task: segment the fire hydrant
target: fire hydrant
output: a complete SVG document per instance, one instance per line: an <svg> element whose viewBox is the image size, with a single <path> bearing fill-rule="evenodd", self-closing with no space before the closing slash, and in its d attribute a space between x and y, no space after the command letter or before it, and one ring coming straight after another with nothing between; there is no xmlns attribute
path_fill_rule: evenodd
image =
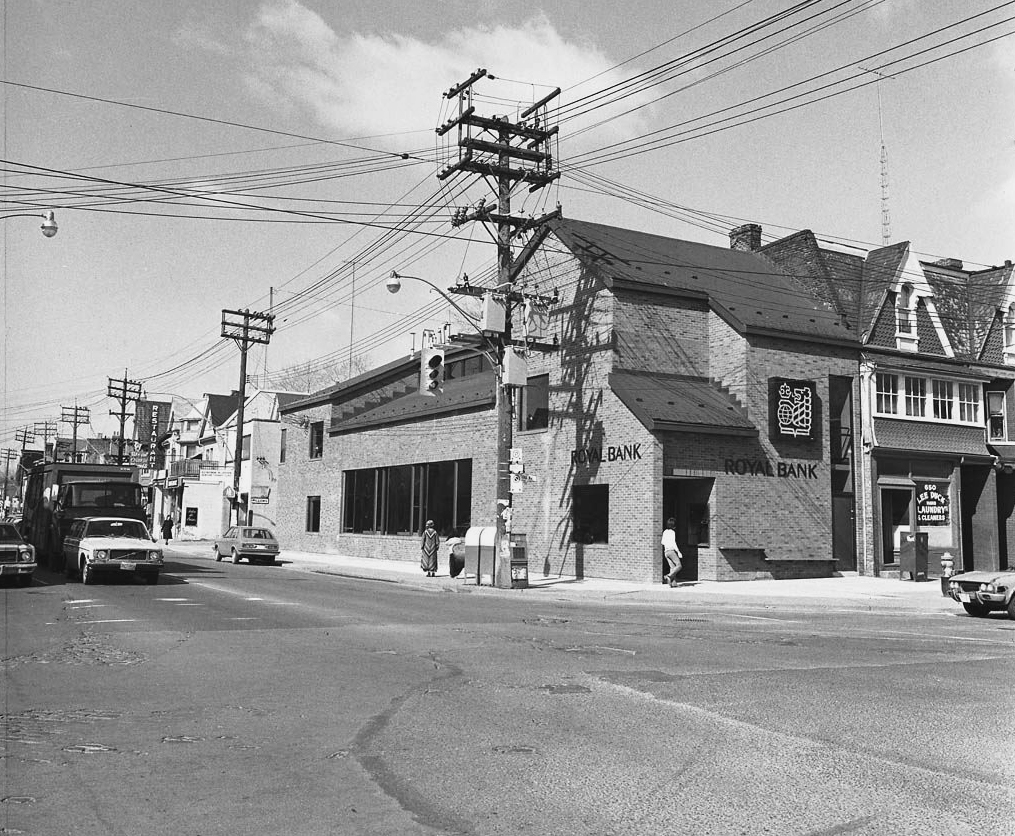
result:
<svg viewBox="0 0 1015 836"><path fill-rule="evenodd" d="M947 596L950 583L950 579L954 573L954 560L952 555L947 551L942 554L941 561L941 567L942 571L941 584L942 595Z"/></svg>

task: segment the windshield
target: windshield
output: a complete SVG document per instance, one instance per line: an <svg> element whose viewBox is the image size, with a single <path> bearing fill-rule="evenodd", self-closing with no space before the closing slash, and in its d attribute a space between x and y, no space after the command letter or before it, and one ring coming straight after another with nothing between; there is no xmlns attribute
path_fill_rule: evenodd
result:
<svg viewBox="0 0 1015 836"><path fill-rule="evenodd" d="M113 507L142 508L140 484L125 482L119 483L78 484L74 486L72 491L68 495L68 500L76 507Z"/></svg>
<svg viewBox="0 0 1015 836"><path fill-rule="evenodd" d="M0 542L9 543L20 543L21 539L16 528L12 525L8 524L0 524Z"/></svg>
<svg viewBox="0 0 1015 836"><path fill-rule="evenodd" d="M142 523L132 520L95 520L88 523L83 537L122 537L140 539L150 539L147 529Z"/></svg>

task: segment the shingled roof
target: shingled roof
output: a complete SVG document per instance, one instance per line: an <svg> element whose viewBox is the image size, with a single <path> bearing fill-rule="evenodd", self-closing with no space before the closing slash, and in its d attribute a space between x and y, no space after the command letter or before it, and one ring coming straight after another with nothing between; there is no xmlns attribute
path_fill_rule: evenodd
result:
<svg viewBox="0 0 1015 836"><path fill-rule="evenodd" d="M757 253L671 238L578 220L564 219L553 222L552 228L559 240L591 269L596 271L608 286L654 286L706 297L713 308L739 330L769 332L792 336L854 342L857 337L834 304L810 293L773 261Z"/></svg>

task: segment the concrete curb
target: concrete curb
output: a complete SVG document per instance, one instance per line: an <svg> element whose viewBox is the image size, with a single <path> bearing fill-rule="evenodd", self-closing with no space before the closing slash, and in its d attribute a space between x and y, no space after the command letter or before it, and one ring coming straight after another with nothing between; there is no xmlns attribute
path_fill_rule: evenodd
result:
<svg viewBox="0 0 1015 836"><path fill-rule="evenodd" d="M700 604L714 605L740 603L798 606L807 601L816 606L834 601L863 605L872 610L908 610L956 612L958 605L943 595L938 581L916 582L851 574L817 579L740 581L736 582L691 582L672 588L666 585L593 578L580 579L566 576L530 577L528 589L500 589L476 584L474 578L451 578L447 573L429 579L411 562L344 555L300 552L283 549L276 564L290 570L409 585L424 590L521 596L531 595L546 598L624 602ZM211 556L211 541L173 541L169 548L185 555L198 557Z"/></svg>

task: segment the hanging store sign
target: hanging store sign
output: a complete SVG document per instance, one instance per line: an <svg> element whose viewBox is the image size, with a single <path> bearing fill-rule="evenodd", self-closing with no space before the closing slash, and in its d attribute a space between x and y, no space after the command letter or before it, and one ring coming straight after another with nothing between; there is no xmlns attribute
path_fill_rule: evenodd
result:
<svg viewBox="0 0 1015 836"><path fill-rule="evenodd" d="M917 482L916 487L916 518L918 526L940 526L949 524L949 517L950 499L948 493L949 488L947 484L924 482Z"/></svg>
<svg viewBox="0 0 1015 836"><path fill-rule="evenodd" d="M817 436L817 394L816 385L813 381L776 378L769 378L770 429L770 437L772 441L799 440L814 440Z"/></svg>

